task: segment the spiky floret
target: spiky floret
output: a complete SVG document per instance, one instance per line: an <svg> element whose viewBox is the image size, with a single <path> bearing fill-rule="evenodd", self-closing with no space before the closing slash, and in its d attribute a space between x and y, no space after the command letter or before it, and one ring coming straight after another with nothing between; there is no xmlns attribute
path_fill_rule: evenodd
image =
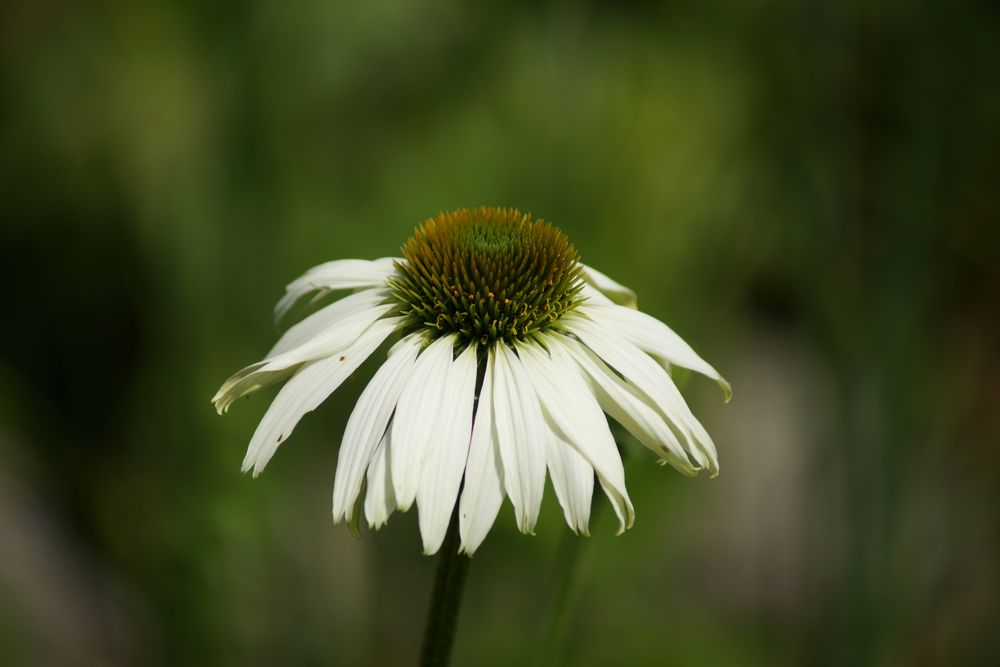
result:
<svg viewBox="0 0 1000 667"><path fill-rule="evenodd" d="M397 263L398 276L389 281L395 296L404 304L403 313L409 317L408 330L426 329L432 337L455 332L464 343L478 342L485 344L503 340L510 344L544 329L579 303L583 280L577 253L565 235L549 223L514 209L481 207L444 212L420 225L401 250L406 261Z"/></svg>

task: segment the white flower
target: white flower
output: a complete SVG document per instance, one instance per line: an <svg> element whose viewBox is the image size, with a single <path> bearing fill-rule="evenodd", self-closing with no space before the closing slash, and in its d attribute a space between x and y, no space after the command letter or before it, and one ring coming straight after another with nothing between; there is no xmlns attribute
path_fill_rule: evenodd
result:
<svg viewBox="0 0 1000 667"><path fill-rule="evenodd" d="M608 414L668 464L690 476L705 468L714 476L718 471L717 452L709 435L690 410L668 374L670 364L691 369L718 381L729 395L727 382L664 323L635 309L635 293L581 262L566 237L552 226L515 210L484 208L443 213L420 226L403 248L403 258L333 261L317 266L289 285L274 314L279 321L304 297L320 298L334 291L354 291L291 326L264 359L231 376L212 400L221 414L238 398L270 384L285 381L252 437L242 468L258 475L304 414L314 409L390 337L399 338L357 401L343 435L333 492L333 518L356 527L364 488L363 512L371 528L381 527L395 510L406 511L416 501L425 553L438 551L457 503L462 551L472 555L490 530L504 497L510 498L520 531L534 532L547 470L570 529L587 535L595 475L618 517L620 533L633 524L634 510L625 485L623 464L604 413Z"/></svg>

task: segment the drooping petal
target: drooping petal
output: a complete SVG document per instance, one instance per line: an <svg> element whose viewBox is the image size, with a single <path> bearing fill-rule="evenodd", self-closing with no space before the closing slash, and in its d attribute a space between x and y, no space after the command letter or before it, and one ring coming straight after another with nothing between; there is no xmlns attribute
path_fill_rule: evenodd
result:
<svg viewBox="0 0 1000 667"><path fill-rule="evenodd" d="M287 285L285 294L279 301L274 310L275 321L279 321L299 299L313 292L326 292L349 289L359 289L385 286L388 279L394 272L394 261L402 261L397 258L386 257L373 260L347 259L327 262L314 267L298 278Z"/></svg>
<svg viewBox="0 0 1000 667"><path fill-rule="evenodd" d="M552 335L546 339L551 348L562 346L589 378L591 388L603 410L625 428L640 442L684 474L690 476L697 474L698 469L693 466L683 447L661 414L648 404L648 399L611 369L591 350L577 341L565 336Z"/></svg>
<svg viewBox="0 0 1000 667"><path fill-rule="evenodd" d="M244 472L252 468L255 477L262 471L280 444L286 440L302 417L320 404L377 349L399 323L397 318L376 321L350 346L338 354L310 364L300 369L280 390L263 417L252 438L242 468Z"/></svg>
<svg viewBox="0 0 1000 667"><path fill-rule="evenodd" d="M525 343L517 348L542 403L544 415L551 429L577 449L592 466L620 521L619 534L632 525L634 518L634 508L626 490L622 460L601 408L574 363L556 350L552 355L533 343Z"/></svg>
<svg viewBox="0 0 1000 667"><path fill-rule="evenodd" d="M470 344L450 365L441 393L436 399L441 408L437 422L436 440L426 450L416 500L419 511L419 522L425 553L429 555L437 552L443 542L457 499L467 461L472 428L472 417L477 369L476 347Z"/></svg>
<svg viewBox="0 0 1000 667"><path fill-rule="evenodd" d="M539 402L523 364L513 350L501 341L492 348L494 371L494 421L504 473L503 478L506 492L514 507L518 528L525 533L533 533L543 496L546 465L544 444L547 436Z"/></svg>
<svg viewBox="0 0 1000 667"><path fill-rule="evenodd" d="M498 440L493 418L493 388L494 362L492 353L487 356L485 373L479 395L459 509L460 551L471 556L480 545L493 525L504 496L504 480Z"/></svg>
<svg viewBox="0 0 1000 667"><path fill-rule="evenodd" d="M389 461L391 445L391 432L387 430L372 456L367 472L367 489L364 506L365 516L370 527L376 530L382 527L396 508L396 503L389 473Z"/></svg>
<svg viewBox="0 0 1000 667"><path fill-rule="evenodd" d="M341 351L352 345L377 320L394 308L395 304L385 304L358 310L342 318L335 324L297 347L242 369L226 381L213 399L219 414L225 412L234 401L263 387L287 378L300 366L309 362L341 354ZM392 318L393 323L400 323L400 318Z"/></svg>
<svg viewBox="0 0 1000 667"><path fill-rule="evenodd" d="M299 366L292 366L270 371L262 369L267 363L263 361L253 364L242 369L228 379L220 388L212 399L218 414L225 414L233 403L240 398L253 393L265 387L280 383L295 374Z"/></svg>
<svg viewBox="0 0 1000 667"><path fill-rule="evenodd" d="M292 326L282 335L265 357L266 361L302 345L348 317L361 312L365 312L385 303L390 293L386 288L371 288L348 295L326 306Z"/></svg>
<svg viewBox="0 0 1000 667"><path fill-rule="evenodd" d="M691 412L683 398L666 371L649 356L622 337L619 333L586 318L571 315L560 319L560 326L576 336L599 357L648 398L650 405L656 408L685 438L687 452L700 467L707 468L713 477L718 473L718 460L714 445L701 425Z"/></svg>
<svg viewBox="0 0 1000 667"><path fill-rule="evenodd" d="M677 366L693 370L715 380L725 392L727 401L731 396L731 388L728 382L709 364L705 361L677 334L664 323L644 312L611 304L587 303L581 305L578 312L618 333L626 340L645 352Z"/></svg>
<svg viewBox="0 0 1000 667"><path fill-rule="evenodd" d="M420 348L421 339L417 336L408 336L393 348L387 360L374 375L360 396L346 426L339 452L332 501L334 522L351 519L351 513L364 478L364 474L374 451L382 440L391 417L403 388L411 373Z"/></svg>
<svg viewBox="0 0 1000 667"><path fill-rule="evenodd" d="M613 302L629 308L637 308L637 297L634 291L615 281L603 273L592 267L581 263L582 268L585 281L610 298Z"/></svg>
<svg viewBox="0 0 1000 667"><path fill-rule="evenodd" d="M563 509L566 522L575 533L589 536L589 521L592 501L594 481L594 469L579 451L554 431L550 431L550 437L546 444L546 455L549 474L558 500Z"/></svg>
<svg viewBox="0 0 1000 667"><path fill-rule="evenodd" d="M416 497L422 470L428 448L438 444L440 422L443 414L449 407L444 405L442 399L449 372L453 361L453 350L456 338L453 334L440 337L423 350L417 360L400 396L392 423L392 440L391 475L398 507L402 511L407 511Z"/></svg>

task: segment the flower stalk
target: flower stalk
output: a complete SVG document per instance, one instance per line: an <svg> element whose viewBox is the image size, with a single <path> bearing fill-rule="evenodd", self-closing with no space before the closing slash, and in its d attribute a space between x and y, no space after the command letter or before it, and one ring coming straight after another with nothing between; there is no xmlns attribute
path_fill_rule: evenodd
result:
<svg viewBox="0 0 1000 667"><path fill-rule="evenodd" d="M421 667L446 667L449 663L466 579L470 562L469 557L458 552L460 544L458 515L456 507L439 554L431 602L427 617L420 662Z"/></svg>

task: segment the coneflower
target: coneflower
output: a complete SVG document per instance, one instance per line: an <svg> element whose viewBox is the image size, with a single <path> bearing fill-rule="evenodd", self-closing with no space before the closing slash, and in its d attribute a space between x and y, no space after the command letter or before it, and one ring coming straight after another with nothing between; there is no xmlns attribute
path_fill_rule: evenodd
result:
<svg viewBox="0 0 1000 667"><path fill-rule="evenodd" d="M566 236L550 224L513 209L483 207L443 213L420 224L397 258L338 260L319 265L289 285L274 314L280 321L304 297L320 298L337 291L353 292L292 325L263 360L248 366L227 380L212 400L221 414L237 399L273 383L284 382L252 437L242 468L258 475L304 414L316 408L381 345L394 338L385 361L360 396L343 434L333 491L333 520L357 524L362 510L370 526L379 528L395 510L406 511L416 502L425 554L439 551L457 504L460 550L471 555L489 532L505 496L511 501L520 531L534 532L547 471L570 529L587 535L595 477L614 508L621 532L633 524L634 509L626 488L622 461L604 413L609 415L667 463L686 474L718 473L717 451L709 435L690 410L668 374L669 365L692 369L717 381L729 396L727 382L667 325L637 310L635 293L582 263Z"/></svg>

